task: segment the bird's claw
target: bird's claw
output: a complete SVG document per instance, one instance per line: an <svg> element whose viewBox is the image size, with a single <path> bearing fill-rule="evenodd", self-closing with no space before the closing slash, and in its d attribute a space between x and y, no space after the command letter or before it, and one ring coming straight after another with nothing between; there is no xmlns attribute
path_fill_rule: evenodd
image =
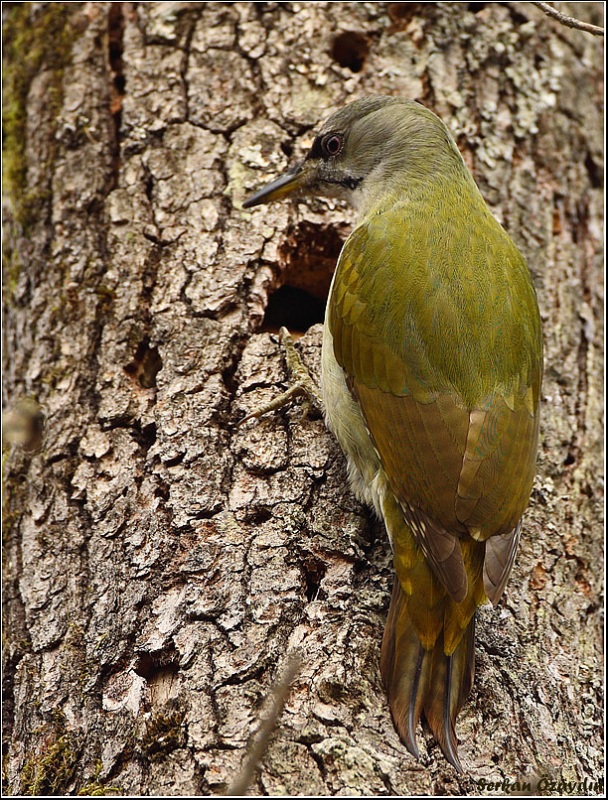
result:
<svg viewBox="0 0 608 800"><path fill-rule="evenodd" d="M251 419L257 419L267 413L273 412L285 406L294 398L303 396L301 421L305 420L312 408L322 414L324 410L322 399L318 388L295 348L293 340L287 328L281 327L279 334L279 341L284 351L286 363L290 377L291 384L286 391L264 404L247 415L239 422L239 426Z"/></svg>

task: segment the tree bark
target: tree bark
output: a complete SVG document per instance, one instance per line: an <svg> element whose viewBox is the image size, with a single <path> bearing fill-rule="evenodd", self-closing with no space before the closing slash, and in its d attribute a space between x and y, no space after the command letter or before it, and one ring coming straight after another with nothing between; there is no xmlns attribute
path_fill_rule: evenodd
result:
<svg viewBox="0 0 608 800"><path fill-rule="evenodd" d="M291 652L300 653L301 666L250 787L250 793L300 795L483 794L483 781L528 782L552 795L565 791L542 781L585 781L595 794L603 762L600 597L602 569L602 40L561 26L527 3L26 3L5 11L8 196L5 212L5 405L15 414L34 398L40 409L32 425L42 430L5 446L4 621L5 781L12 794L220 794L236 778ZM519 246L534 274L544 325L546 367L538 474L513 575L499 607L479 613L476 684L457 726L465 775L454 773L425 729L420 764L407 753L393 729L379 674L379 650L391 587L391 557L383 526L349 494L341 450L318 418L301 421L297 407L237 427L241 417L285 388L285 369L274 331L279 323L305 331L297 347L318 376L321 326L317 324L337 254L354 221L353 211L323 199L244 212L242 198L297 158L315 126L348 101L370 93L398 94L425 102L448 123L489 204ZM556 3L559 10L600 25L602 3Z"/></svg>

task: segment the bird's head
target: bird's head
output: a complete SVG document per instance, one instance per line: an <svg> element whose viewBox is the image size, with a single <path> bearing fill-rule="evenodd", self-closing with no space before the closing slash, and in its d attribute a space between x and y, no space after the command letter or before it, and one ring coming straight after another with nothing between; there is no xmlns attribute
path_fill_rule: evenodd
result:
<svg viewBox="0 0 608 800"><path fill-rule="evenodd" d="M287 197L326 196L346 199L360 210L372 205L378 196L395 190L401 192L421 183L427 183L466 169L455 143L444 124L437 116L419 103L390 96L375 96L354 101L331 116L316 136L305 160L248 198L242 206L248 208Z"/></svg>

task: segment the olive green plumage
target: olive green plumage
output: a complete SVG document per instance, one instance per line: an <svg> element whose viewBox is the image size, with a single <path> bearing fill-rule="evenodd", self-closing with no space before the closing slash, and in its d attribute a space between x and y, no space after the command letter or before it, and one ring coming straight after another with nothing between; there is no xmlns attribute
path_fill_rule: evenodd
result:
<svg viewBox="0 0 608 800"><path fill-rule="evenodd" d="M542 336L537 301L526 264L508 235L490 213L444 124L424 106L397 98L377 97L356 101L332 116L320 131L305 161L251 198L246 207L293 194L321 194L346 197L360 209L360 221L342 250L328 300L323 350L322 386L328 422L346 453L353 490L381 514L393 546L396 577L382 648L381 667L395 724L408 749L418 756L414 729L423 712L449 761L460 770L454 723L474 679L474 610L488 599L497 602L509 577L533 481L539 428L539 405L542 371Z"/></svg>

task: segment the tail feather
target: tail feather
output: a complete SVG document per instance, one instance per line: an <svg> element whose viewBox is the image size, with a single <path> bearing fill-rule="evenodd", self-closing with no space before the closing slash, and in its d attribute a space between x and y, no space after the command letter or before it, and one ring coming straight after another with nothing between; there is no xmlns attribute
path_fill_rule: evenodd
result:
<svg viewBox="0 0 608 800"><path fill-rule="evenodd" d="M457 716L462 707L471 688L474 675L474 643L475 617L473 617L461 641L455 651L449 656L445 655L444 649L443 636L439 638L432 652L431 685L424 702L424 713L434 735L447 759L458 771L462 772L458 751L458 744L454 727Z"/></svg>
<svg viewBox="0 0 608 800"><path fill-rule="evenodd" d="M471 688L474 675L474 616L467 628L461 641L450 656L444 653L444 636L440 634L431 648L427 649L423 646L408 612L409 597L402 590L400 583L396 578L382 644L381 669L389 700L392 716L400 737L408 749L415 757L419 757L415 731L423 710L432 731L447 759L458 771L462 772L454 726L458 714Z"/></svg>
<svg viewBox="0 0 608 800"><path fill-rule="evenodd" d="M428 676L428 652L424 650L408 616L406 596L396 578L383 639L380 665L383 678L388 693L392 716L399 735L411 754L419 759L419 752L416 740L415 730L421 715Z"/></svg>

